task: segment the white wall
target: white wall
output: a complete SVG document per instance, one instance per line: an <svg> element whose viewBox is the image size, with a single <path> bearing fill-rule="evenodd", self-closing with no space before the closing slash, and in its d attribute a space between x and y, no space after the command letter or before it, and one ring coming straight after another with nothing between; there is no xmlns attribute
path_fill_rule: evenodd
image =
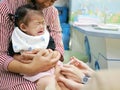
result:
<svg viewBox="0 0 120 90"><path fill-rule="evenodd" d="M69 0L59 0L55 1L55 4L53 5L58 6L68 6Z"/></svg>

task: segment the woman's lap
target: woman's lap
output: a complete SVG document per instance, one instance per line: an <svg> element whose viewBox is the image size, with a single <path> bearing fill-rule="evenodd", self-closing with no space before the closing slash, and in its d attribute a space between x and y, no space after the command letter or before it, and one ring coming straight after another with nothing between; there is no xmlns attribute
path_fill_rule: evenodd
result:
<svg viewBox="0 0 120 90"><path fill-rule="evenodd" d="M0 90L36 90L36 84L26 80L24 78L23 79L21 75L12 73L10 72L4 71L0 71L0 75L1 73L0 78L0 83L1 87L0 85Z"/></svg>

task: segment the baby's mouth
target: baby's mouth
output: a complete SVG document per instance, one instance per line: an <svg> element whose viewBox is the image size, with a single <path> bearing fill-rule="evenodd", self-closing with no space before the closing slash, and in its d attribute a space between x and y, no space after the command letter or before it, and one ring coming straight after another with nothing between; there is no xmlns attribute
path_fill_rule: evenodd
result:
<svg viewBox="0 0 120 90"><path fill-rule="evenodd" d="M43 31L39 31L38 34L40 35L44 33Z"/></svg>

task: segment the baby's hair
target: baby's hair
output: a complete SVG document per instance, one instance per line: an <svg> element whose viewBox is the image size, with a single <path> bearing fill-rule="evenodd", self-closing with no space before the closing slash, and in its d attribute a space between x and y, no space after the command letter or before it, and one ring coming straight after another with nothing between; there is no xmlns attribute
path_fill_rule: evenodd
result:
<svg viewBox="0 0 120 90"><path fill-rule="evenodd" d="M31 3L32 4L27 4L17 8L16 12L14 13L16 14L9 14L10 20L14 22L15 24L15 26L19 27L19 24L22 22L26 24L27 23L26 18L29 18L27 17L26 16L30 10L37 11L38 11L38 10L35 5ZM39 13L43 16L42 10L41 12L39 9Z"/></svg>
<svg viewBox="0 0 120 90"><path fill-rule="evenodd" d="M36 1L35 0L31 0L31 1L35 6Z"/></svg>

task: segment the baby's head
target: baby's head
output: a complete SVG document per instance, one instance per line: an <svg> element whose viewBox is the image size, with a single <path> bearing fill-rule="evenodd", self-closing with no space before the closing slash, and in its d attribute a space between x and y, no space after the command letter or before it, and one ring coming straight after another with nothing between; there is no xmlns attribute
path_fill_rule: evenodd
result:
<svg viewBox="0 0 120 90"><path fill-rule="evenodd" d="M24 5L18 8L15 13L15 17L14 15L15 18L14 23L15 21L15 26L19 27L19 29L26 33L26 34L34 36L41 35L44 33L44 29L46 28L44 18L42 11L43 10L39 10L32 4L28 4Z"/></svg>

